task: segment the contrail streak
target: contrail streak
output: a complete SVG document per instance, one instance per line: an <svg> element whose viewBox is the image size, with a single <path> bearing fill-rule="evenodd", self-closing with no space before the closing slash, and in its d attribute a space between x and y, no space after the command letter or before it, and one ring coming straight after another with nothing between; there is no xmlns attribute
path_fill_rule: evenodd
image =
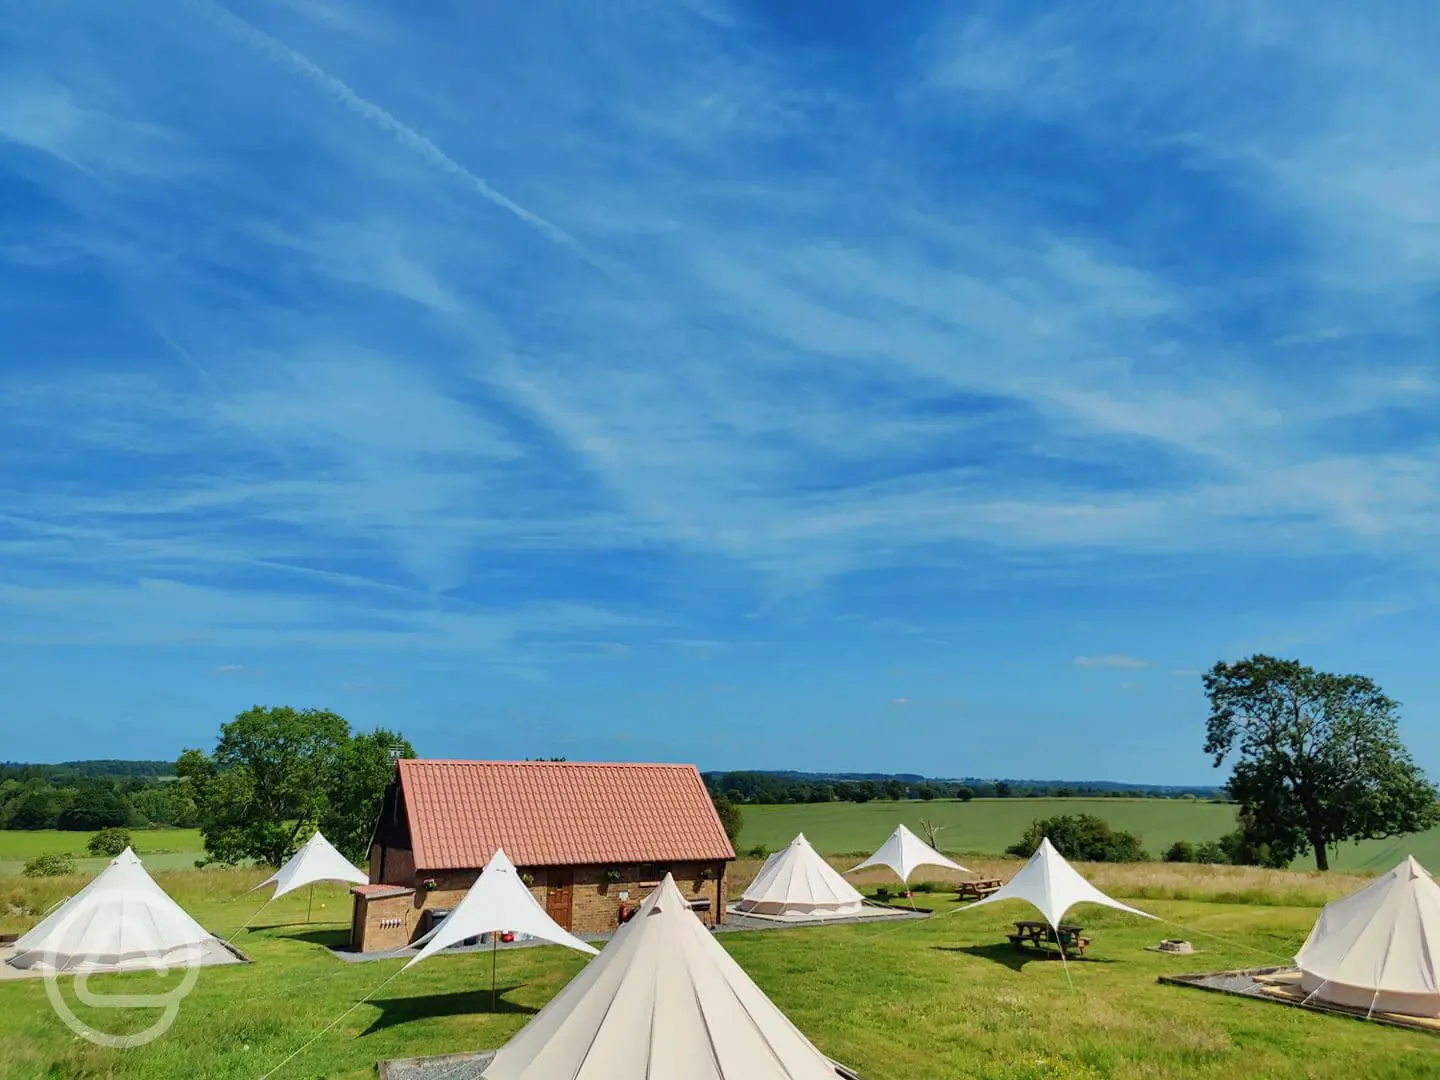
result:
<svg viewBox="0 0 1440 1080"><path fill-rule="evenodd" d="M431 141L376 104L358 94L342 81L328 73L306 57L213 0L200 0L230 32L252 44L273 58L303 74L347 108L391 134L401 145L419 156L435 168L461 181L484 198L514 215L551 239L584 255L584 248L563 229L508 198L453 159Z"/></svg>

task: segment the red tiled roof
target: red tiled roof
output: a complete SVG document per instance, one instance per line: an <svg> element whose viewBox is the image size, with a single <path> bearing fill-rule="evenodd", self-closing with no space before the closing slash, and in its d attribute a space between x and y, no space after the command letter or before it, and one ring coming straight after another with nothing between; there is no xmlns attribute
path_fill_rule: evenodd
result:
<svg viewBox="0 0 1440 1080"><path fill-rule="evenodd" d="M697 769L690 765L551 762L502 762L401 759L398 765L417 870L482 867L500 847L517 866L552 866L618 863L727 860L736 857Z"/></svg>

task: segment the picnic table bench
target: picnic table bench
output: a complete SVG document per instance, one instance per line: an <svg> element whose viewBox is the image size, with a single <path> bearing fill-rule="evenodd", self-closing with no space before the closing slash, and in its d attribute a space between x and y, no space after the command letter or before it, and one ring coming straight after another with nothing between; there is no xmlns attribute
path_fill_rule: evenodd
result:
<svg viewBox="0 0 1440 1080"><path fill-rule="evenodd" d="M1055 944L1062 952L1083 956L1091 940L1082 936L1082 927L1063 924L1057 930L1044 921L1015 921L1016 933L1007 936L1016 950L1029 946L1041 951L1047 951L1048 944Z"/></svg>
<svg viewBox="0 0 1440 1080"><path fill-rule="evenodd" d="M967 899L978 900L990 895L999 890L1003 884L1002 879L984 879L973 881L961 882L957 887L957 892L960 899Z"/></svg>

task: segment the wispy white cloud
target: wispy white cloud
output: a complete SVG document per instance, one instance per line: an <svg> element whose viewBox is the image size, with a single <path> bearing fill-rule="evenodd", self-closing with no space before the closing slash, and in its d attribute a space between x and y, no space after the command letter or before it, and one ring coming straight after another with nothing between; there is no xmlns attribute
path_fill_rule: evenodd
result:
<svg viewBox="0 0 1440 1080"><path fill-rule="evenodd" d="M1146 660L1122 654L1113 653L1095 656L1076 656L1072 662L1074 666L1089 669L1141 669L1151 667L1151 662Z"/></svg>
<svg viewBox="0 0 1440 1080"><path fill-rule="evenodd" d="M45 640L117 638L105 620L134 619L142 639L284 640L358 649L407 639L427 648L478 649L532 672L531 646L564 637L578 653L645 613L690 654L710 656L739 612L860 610L865 625L933 635L965 613L904 612L869 575L927 575L976 587L1020 569L1063 579L1074 560L1123 582L1141 560L1359 559L1404 574L1432 566L1440 527L1440 400L1426 364L1438 320L1424 302L1440 266L1429 188L1438 158L1394 104L1440 102L1418 40L1325 6L1127 17L1085 2L1033 19L998 6L946 16L915 41L891 44L865 84L828 75L725 4L595 6L556 34L553 13L526 9L504 33L477 33L474 11L397 22L367 4L192 4L171 18L82 4L56 47L59 13L37 8L8 42L12 73L0 88L0 161L40 193L0 259L33 292L0 300L0 316L26 318L0 387L8 466L0 471L9 610L40 611ZM1077 657L1080 667L1140 667L1138 659ZM1046 125L1042 166L1024 132Z"/></svg>

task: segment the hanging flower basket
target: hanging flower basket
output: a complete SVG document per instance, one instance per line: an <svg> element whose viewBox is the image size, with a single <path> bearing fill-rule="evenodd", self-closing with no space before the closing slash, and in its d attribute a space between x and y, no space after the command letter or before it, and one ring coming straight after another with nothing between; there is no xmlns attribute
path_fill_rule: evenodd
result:
<svg viewBox="0 0 1440 1080"><path fill-rule="evenodd" d="M437 880L432 878L426 878L421 884L426 892L431 892L435 891L437 887Z"/></svg>
<svg viewBox="0 0 1440 1080"><path fill-rule="evenodd" d="M528 887L535 885L535 876L533 873L526 871L522 871L519 875L520 880Z"/></svg>
<svg viewBox="0 0 1440 1080"><path fill-rule="evenodd" d="M619 882L622 878L622 873L620 869L616 867L610 867L604 870L604 879L608 882Z"/></svg>

